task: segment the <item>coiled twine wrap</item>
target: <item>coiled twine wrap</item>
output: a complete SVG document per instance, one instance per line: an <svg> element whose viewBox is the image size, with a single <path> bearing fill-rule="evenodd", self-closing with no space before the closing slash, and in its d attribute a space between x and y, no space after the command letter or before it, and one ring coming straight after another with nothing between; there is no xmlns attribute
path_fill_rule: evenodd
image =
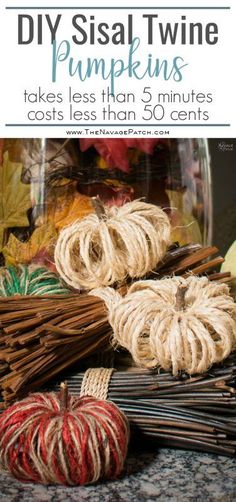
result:
<svg viewBox="0 0 236 502"><path fill-rule="evenodd" d="M127 277L138 278L155 269L158 263L163 257L170 242L170 223L168 217L162 209L154 205L138 200L127 203L119 208L114 206L105 208L102 214L91 214L83 219L63 229L59 236L55 250L55 262L57 270L66 283L76 289L90 289L101 286L106 286L123 281Z"/></svg>
<svg viewBox="0 0 236 502"><path fill-rule="evenodd" d="M90 397L77 398L69 395L67 407L62 410L59 395L55 393L35 393L4 411L0 417L0 467L3 471L10 472L13 476L22 481L33 481L43 483L56 483L68 485L81 485L95 482L101 478L115 478L122 472L129 439L129 427L127 419L115 404Z"/></svg>
<svg viewBox="0 0 236 502"><path fill-rule="evenodd" d="M229 355L231 351L235 349L236 341L236 305L230 296L227 285L209 281L206 277L189 276L188 278L176 277L157 280L138 281L130 287L126 296L122 297L118 292L111 288L99 288L90 293L103 299L108 309L110 323L114 331L114 343L126 348L131 354L136 364L141 367L150 368L160 367L166 370L171 370L175 376L180 370L191 374L204 372L214 363L220 362ZM181 288L184 288L183 302L182 306L177 298Z"/></svg>

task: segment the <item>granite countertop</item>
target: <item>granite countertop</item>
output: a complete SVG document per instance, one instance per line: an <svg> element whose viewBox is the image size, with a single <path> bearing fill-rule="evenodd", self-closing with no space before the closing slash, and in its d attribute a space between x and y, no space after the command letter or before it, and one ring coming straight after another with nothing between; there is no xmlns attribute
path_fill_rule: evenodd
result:
<svg viewBox="0 0 236 502"><path fill-rule="evenodd" d="M99 502L150 502L158 500L162 502L168 501L175 502L232 502L236 500L236 459L204 453L179 450L151 448L153 452L133 451L129 455L126 465L126 473L122 479L101 483L91 486L71 488L28 484L22 484L6 476L0 476L1 495L4 502L29 502L33 501L46 502L82 502L86 501Z"/></svg>

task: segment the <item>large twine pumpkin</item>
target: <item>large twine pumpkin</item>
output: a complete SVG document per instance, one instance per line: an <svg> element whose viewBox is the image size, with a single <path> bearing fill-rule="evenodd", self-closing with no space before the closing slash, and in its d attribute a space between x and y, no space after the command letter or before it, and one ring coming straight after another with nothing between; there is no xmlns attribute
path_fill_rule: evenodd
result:
<svg viewBox="0 0 236 502"><path fill-rule="evenodd" d="M162 209L154 205L138 200L130 202L120 207L103 207L99 199L95 198L93 202L96 212L73 224L63 229L59 236L55 250L55 262L57 270L66 283L77 289L90 289L101 286L106 286L122 281L128 276L132 278L139 278L154 269L165 254L167 247L170 242L170 225L168 217Z"/></svg>
<svg viewBox="0 0 236 502"><path fill-rule="evenodd" d="M191 276L186 279L181 277L168 278L160 280L138 281L129 288L127 295L123 297L116 291L111 288L99 288L91 293L105 300L109 314L109 321L114 331L114 342L130 351L136 364L142 367L149 368L161 367L166 370L172 369L174 375L181 371L185 371L189 374L205 372L213 363L219 362L226 358L235 347L236 343L236 305L230 296L227 285L209 281L206 277Z"/></svg>

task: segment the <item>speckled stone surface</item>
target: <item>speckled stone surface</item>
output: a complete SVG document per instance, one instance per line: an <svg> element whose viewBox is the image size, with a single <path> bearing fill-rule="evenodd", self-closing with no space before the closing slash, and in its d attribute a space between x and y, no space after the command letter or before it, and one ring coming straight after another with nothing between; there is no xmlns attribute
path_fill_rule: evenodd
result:
<svg viewBox="0 0 236 502"><path fill-rule="evenodd" d="M156 500L172 502L232 502L236 500L236 459L227 458L222 456L178 450L162 449L146 453L139 451L134 452L127 458L126 473L122 479L84 487L69 488L28 484L21 484L5 476L0 476L1 498L4 502L29 502L33 501L46 502L82 502L86 501L97 502L152 502Z"/></svg>

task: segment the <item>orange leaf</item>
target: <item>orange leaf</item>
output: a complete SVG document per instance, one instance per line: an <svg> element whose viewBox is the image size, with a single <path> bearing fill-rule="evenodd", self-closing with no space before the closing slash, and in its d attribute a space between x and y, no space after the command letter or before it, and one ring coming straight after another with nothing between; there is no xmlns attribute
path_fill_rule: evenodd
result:
<svg viewBox="0 0 236 502"><path fill-rule="evenodd" d="M57 239L57 232L53 225L43 225L35 230L28 241L29 242L22 242L17 239L12 233L10 236L8 242L3 249L2 252L5 258L6 266L15 265L21 263L26 264L31 262L34 258L38 254L43 251L53 256L55 244Z"/></svg>
<svg viewBox="0 0 236 502"><path fill-rule="evenodd" d="M55 212L55 217L54 219L56 228L60 229L70 224L75 221L84 217L94 211L91 201L90 197L77 193L71 204L67 209L67 214L62 214L58 211Z"/></svg>
<svg viewBox="0 0 236 502"><path fill-rule="evenodd" d="M78 183L74 182L60 187L53 187L47 197L47 201L45 205L46 209L45 213L36 220L36 225L47 224L53 224L58 230L77 220L82 218L93 211L90 196L80 194L76 188Z"/></svg>

